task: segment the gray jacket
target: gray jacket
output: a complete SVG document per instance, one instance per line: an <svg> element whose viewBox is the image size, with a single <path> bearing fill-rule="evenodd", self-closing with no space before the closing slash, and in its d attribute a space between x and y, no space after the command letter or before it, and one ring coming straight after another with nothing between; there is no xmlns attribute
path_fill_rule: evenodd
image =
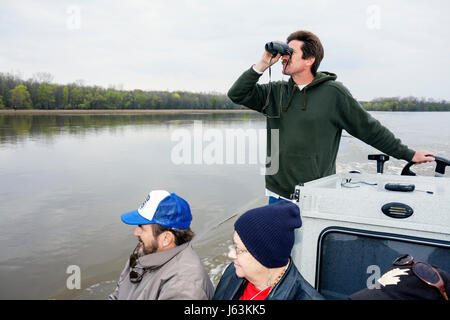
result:
<svg viewBox="0 0 450 320"><path fill-rule="evenodd" d="M146 271L141 281L135 284L130 281L129 276L130 270L128 261L125 268L120 276L116 289L107 299L114 300L210 300L214 293L214 287L198 256L189 242L169 250L150 254L140 257L134 270L142 271Z"/></svg>

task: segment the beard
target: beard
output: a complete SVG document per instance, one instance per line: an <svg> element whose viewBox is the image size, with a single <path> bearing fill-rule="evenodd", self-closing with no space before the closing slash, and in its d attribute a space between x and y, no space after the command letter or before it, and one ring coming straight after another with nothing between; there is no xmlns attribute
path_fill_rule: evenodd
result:
<svg viewBox="0 0 450 320"><path fill-rule="evenodd" d="M140 239L139 238L140 244L138 251L138 254L141 256L154 253L157 252L158 248L158 245L156 240L152 240L149 244L146 244Z"/></svg>

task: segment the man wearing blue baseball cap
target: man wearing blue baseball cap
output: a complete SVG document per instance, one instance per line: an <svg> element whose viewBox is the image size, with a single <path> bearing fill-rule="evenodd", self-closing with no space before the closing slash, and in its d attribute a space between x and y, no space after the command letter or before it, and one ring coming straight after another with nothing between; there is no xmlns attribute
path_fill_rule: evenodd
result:
<svg viewBox="0 0 450 320"><path fill-rule="evenodd" d="M151 191L139 209L122 214L121 218L124 223L135 226L134 235L138 238L139 242L120 276L116 289L108 298L114 300L120 299L137 300L206 300L211 298L214 292L214 287L198 256L190 245L194 235L190 228L192 217L189 205L185 200L175 194L162 190Z"/></svg>

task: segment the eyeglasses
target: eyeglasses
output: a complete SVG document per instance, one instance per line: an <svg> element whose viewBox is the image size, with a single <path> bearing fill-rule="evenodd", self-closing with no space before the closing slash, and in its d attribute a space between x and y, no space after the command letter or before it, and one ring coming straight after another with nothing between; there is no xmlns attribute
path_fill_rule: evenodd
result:
<svg viewBox="0 0 450 320"><path fill-rule="evenodd" d="M444 286L444 282L441 276L437 270L429 264L415 260L411 255L408 254L397 258L393 263L394 266L400 266L411 265L411 269L415 276L417 276L419 279L427 284L437 288L445 300L449 300L446 290Z"/></svg>
<svg viewBox="0 0 450 320"><path fill-rule="evenodd" d="M129 262L129 266L131 270L129 274L129 276L130 282L135 283L140 283L144 275L147 271L145 269L143 273L139 273L135 270L132 269L135 268L139 257L137 252L140 244L138 244L131 255L130 254Z"/></svg>
<svg viewBox="0 0 450 320"><path fill-rule="evenodd" d="M236 255L240 255L241 254L246 253L249 251L246 249L242 249L238 248L235 244L233 244L232 249L233 250L235 251Z"/></svg>

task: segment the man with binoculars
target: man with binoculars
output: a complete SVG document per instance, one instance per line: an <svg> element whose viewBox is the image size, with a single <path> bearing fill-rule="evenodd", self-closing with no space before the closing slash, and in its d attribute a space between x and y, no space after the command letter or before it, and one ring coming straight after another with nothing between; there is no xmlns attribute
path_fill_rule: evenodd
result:
<svg viewBox="0 0 450 320"><path fill-rule="evenodd" d="M419 163L434 161L434 157L426 156L434 153L427 151L415 151L407 147L389 130L362 108L360 104L354 99L346 87L336 80L337 76L333 73L317 71L324 54L322 44L317 36L307 31L297 31L288 36L286 44L279 42L267 43L261 59L249 69L242 74L229 90L228 95L232 101L264 114L267 119L267 168L277 159L277 169L265 174L266 194L269 198L269 203L273 203L282 198L290 199L296 184L303 183L336 173L336 161L342 130L345 129L348 133L381 151L396 158ZM264 71L282 58L283 73L290 76L289 81L279 81L261 85L257 83ZM274 130L278 130L277 136L270 133ZM280 138L273 142L272 136Z"/></svg>

